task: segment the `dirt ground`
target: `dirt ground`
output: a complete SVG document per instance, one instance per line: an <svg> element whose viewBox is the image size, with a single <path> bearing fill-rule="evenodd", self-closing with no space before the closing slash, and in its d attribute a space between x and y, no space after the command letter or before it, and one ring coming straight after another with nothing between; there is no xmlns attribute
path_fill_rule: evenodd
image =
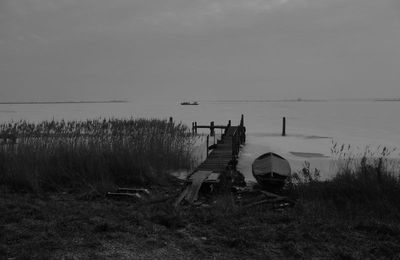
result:
<svg viewBox="0 0 400 260"><path fill-rule="evenodd" d="M167 202L153 203L143 203L135 201L124 201L109 199L103 196L92 196L63 193L39 195L16 193L1 191L0 196L0 259L280 259L285 258L374 259L378 258L389 259L400 258L400 223L387 223L371 220L342 219L333 217L322 217L312 212L312 208L303 203L297 203L295 207L277 211L263 205L243 210L229 204L229 196L218 200L213 207L186 207L176 210Z"/></svg>

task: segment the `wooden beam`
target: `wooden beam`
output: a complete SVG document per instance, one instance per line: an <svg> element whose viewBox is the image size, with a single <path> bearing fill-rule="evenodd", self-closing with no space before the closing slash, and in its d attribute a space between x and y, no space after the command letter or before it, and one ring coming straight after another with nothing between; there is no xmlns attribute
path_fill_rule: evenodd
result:
<svg viewBox="0 0 400 260"><path fill-rule="evenodd" d="M212 127L209 125L196 125L195 128L205 129L209 129ZM216 129L226 129L227 127L228 126L218 125L214 125L213 128Z"/></svg>
<svg viewBox="0 0 400 260"><path fill-rule="evenodd" d="M282 126L282 136L286 136L286 117L283 117Z"/></svg>

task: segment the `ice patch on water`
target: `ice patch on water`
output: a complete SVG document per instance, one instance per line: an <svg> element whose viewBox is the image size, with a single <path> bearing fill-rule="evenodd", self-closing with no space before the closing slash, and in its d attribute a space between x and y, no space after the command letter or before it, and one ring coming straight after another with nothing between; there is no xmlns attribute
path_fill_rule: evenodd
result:
<svg viewBox="0 0 400 260"><path fill-rule="evenodd" d="M295 152L291 151L290 154L291 154L298 157L311 158L328 158L330 157L323 154L319 153L302 152Z"/></svg>
<svg viewBox="0 0 400 260"><path fill-rule="evenodd" d="M255 180L252 174L251 165L255 159L262 154L269 152L277 153L289 161L293 173L296 172L302 168L305 161L310 162L312 168L318 168L321 172L321 179L329 178L332 174L330 168L331 156L330 158L331 139L325 138L304 138L304 135L292 136L287 136L283 137L279 135L257 135L251 134L247 136L246 144L242 148L238 164L238 170L242 172L247 180Z"/></svg>
<svg viewBox="0 0 400 260"><path fill-rule="evenodd" d="M332 139L332 137L326 136L313 135L295 134L286 134L285 138L286 137L294 137L308 139ZM251 135L257 137L279 137L283 136L279 133L248 133L248 135Z"/></svg>

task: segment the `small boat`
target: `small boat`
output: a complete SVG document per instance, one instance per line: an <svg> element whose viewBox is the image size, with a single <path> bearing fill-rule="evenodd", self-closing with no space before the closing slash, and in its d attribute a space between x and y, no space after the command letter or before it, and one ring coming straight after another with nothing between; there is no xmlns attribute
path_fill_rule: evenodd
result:
<svg viewBox="0 0 400 260"><path fill-rule="evenodd" d="M282 188L284 184L286 179L290 176L291 170L289 162L285 159L279 155L271 152L262 155L255 159L252 165L252 171L253 175L257 181L260 185L267 189L278 189Z"/></svg>
<svg viewBox="0 0 400 260"><path fill-rule="evenodd" d="M182 102L179 104L184 105L199 105L199 103L195 101L196 102Z"/></svg>

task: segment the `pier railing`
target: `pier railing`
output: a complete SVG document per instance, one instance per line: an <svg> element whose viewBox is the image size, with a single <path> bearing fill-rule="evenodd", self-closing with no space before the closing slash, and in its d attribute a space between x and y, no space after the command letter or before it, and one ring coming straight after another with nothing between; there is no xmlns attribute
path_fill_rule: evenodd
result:
<svg viewBox="0 0 400 260"><path fill-rule="evenodd" d="M244 127L240 127L240 125L234 132L232 136L232 158L237 160L240 149L240 147L245 141L245 132Z"/></svg>
<svg viewBox="0 0 400 260"><path fill-rule="evenodd" d="M245 143L246 137L245 133L246 131L244 125L244 117L242 114L241 116L240 122L238 126L232 126L231 120L229 120L227 125L216 125L213 121L208 125L198 125L196 121L192 123L192 133L197 134L199 129L209 129L210 133L207 137L207 143L206 145L207 149L206 153L208 158L209 151L214 148L222 144L231 146L231 153L233 165L235 167L238 158L241 145ZM224 131L221 137L221 140L218 141L216 145L215 140L215 129L220 129ZM210 147L209 141L210 137L214 137L214 142ZM231 143L223 144L230 141Z"/></svg>
<svg viewBox="0 0 400 260"><path fill-rule="evenodd" d="M239 125L234 131L232 135L232 159L237 160L239 153L240 147L244 142L245 144L245 134L244 119L242 114L241 120Z"/></svg>

